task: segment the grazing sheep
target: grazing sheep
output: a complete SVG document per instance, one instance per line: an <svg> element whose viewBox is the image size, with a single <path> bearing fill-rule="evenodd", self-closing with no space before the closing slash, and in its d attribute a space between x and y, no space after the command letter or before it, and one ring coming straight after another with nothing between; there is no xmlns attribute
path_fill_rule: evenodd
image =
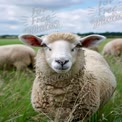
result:
<svg viewBox="0 0 122 122"><path fill-rule="evenodd" d="M41 47L37 54L36 59L36 77L33 85L32 92L31 101L34 109L38 112L42 112L52 120L55 122L75 122L86 119L90 117L103 105L110 99L114 91L116 86L116 82L115 78L108 65L101 55L94 51L86 49L82 47L88 47L96 44L105 39L105 37L98 35L92 35L81 38L75 34L69 33L65 33L57 32L40 38L36 36L24 34L19 36L20 40L29 45L37 46Z"/></svg>
<svg viewBox="0 0 122 122"><path fill-rule="evenodd" d="M31 48L27 46L19 44L12 44L14 45L10 45L0 46L0 69L9 69L13 67L16 67L17 70L22 70L26 68L30 65L34 66L33 65L34 63L35 51Z"/></svg>
<svg viewBox="0 0 122 122"><path fill-rule="evenodd" d="M103 55L107 56L111 55L112 56L121 57L122 55L122 39L115 39L111 41L106 44L103 49Z"/></svg>

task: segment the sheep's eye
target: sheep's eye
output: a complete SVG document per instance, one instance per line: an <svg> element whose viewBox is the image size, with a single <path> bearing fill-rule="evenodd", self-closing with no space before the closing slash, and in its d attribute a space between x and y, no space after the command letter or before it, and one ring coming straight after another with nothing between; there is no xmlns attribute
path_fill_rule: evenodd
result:
<svg viewBox="0 0 122 122"><path fill-rule="evenodd" d="M49 51L52 51L52 49L48 47Z"/></svg>
<svg viewBox="0 0 122 122"><path fill-rule="evenodd" d="M83 46L81 44L77 44L76 47L77 48L81 48Z"/></svg>
<svg viewBox="0 0 122 122"><path fill-rule="evenodd" d="M46 47L48 46L44 43L43 45L42 43L42 47Z"/></svg>
<svg viewBox="0 0 122 122"><path fill-rule="evenodd" d="M41 47L44 47L48 49L50 51L52 51L51 47L50 49L45 43L41 45L43 46Z"/></svg>
<svg viewBox="0 0 122 122"><path fill-rule="evenodd" d="M75 49L74 48L70 50L72 51L73 53Z"/></svg>
<svg viewBox="0 0 122 122"><path fill-rule="evenodd" d="M73 52L74 52L75 48L79 48L83 46L81 44L77 44L73 49L70 50Z"/></svg>

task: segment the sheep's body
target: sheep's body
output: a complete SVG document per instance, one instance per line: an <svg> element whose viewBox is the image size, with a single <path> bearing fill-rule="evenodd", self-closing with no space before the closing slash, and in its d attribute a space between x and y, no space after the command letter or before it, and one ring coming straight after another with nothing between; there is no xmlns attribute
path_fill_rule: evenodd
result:
<svg viewBox="0 0 122 122"><path fill-rule="evenodd" d="M50 72L50 68L46 66L46 67L45 66L46 64L41 62L44 61L40 59L40 53L38 53L37 58L36 66L37 71L36 72L37 74L34 83L32 91L32 102L33 106L36 111L45 113L46 114L52 119L56 118L55 122L58 122L59 119L62 122L67 122L71 119L72 119L76 122L78 120L82 120L85 118L89 117L98 110L100 106L107 102L113 93L116 86L116 83L115 78L111 71L110 71L109 67L103 57L98 54L97 52L86 49L84 49L85 51L85 63L84 68L83 70L81 66L81 70L74 75L73 71L69 73L64 75L50 74L45 75L38 70L38 67L40 67L40 63ZM44 58L42 54L41 55L42 59Z"/></svg>
<svg viewBox="0 0 122 122"><path fill-rule="evenodd" d="M74 34L68 33L62 33L54 33L40 38L36 36L32 35L23 35L19 37L22 41L28 44L38 46L42 46L38 52L36 58L36 77L33 85L32 92L31 100L33 107L37 112L41 112L48 116L52 120L56 122L76 122L80 120L84 120L86 118L90 117L104 104L109 100L114 91L116 86L116 82L115 78L108 65L104 59L100 54L96 52L82 47L88 47L95 44L95 43L100 41L105 38L99 35L92 35L82 38L79 37Z"/></svg>
<svg viewBox="0 0 122 122"><path fill-rule="evenodd" d="M35 54L35 51L31 48L27 46L19 44L12 44L14 45L10 45L0 46L0 68L4 68L8 69L14 67L18 68L17 69L17 70L21 70L32 64L32 66L33 66Z"/></svg>
<svg viewBox="0 0 122 122"><path fill-rule="evenodd" d="M97 46L93 47L90 47L89 49L99 52L99 50Z"/></svg>
<svg viewBox="0 0 122 122"><path fill-rule="evenodd" d="M103 54L108 56L109 55L114 56L118 56L118 57L122 56L122 39L115 39L109 42L105 45L103 50Z"/></svg>

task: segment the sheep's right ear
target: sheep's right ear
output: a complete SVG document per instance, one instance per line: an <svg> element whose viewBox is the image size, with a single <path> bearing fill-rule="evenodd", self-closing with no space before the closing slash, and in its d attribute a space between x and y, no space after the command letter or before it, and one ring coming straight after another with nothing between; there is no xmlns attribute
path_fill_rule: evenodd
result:
<svg viewBox="0 0 122 122"><path fill-rule="evenodd" d="M80 41L83 47L92 47L99 44L100 42L106 39L107 38L101 35L93 34L94 35L90 35L82 38Z"/></svg>
<svg viewBox="0 0 122 122"><path fill-rule="evenodd" d="M31 46L41 46L42 42L42 41L39 37L29 34L22 34L24 35L20 35L18 38L24 43Z"/></svg>

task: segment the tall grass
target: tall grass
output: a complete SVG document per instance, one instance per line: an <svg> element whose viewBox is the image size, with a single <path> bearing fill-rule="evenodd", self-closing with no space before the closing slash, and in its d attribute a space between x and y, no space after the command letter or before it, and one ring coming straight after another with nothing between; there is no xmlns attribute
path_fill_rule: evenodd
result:
<svg viewBox="0 0 122 122"><path fill-rule="evenodd" d="M0 85L0 122L31 122L35 121L36 122L39 117L39 119L42 122L46 122L44 121L43 121L43 117L40 115L36 116L37 114L32 108L30 101L30 97L31 89L34 78L34 73L17 72L13 70L14 71L0 71L0 80L1 78Z"/></svg>
<svg viewBox="0 0 122 122"><path fill-rule="evenodd" d="M21 72L13 70L9 71L4 71L0 70L0 122L47 122L47 119L41 114L36 113L33 109L31 105L31 90L33 82L35 75L34 73ZM122 122L122 62L118 62L112 58L106 58L110 66L116 77L117 81L117 88L111 100L94 115L87 121L92 122ZM20 43L17 39L12 41L8 40L0 40L0 45L5 44ZM107 40L101 44L99 48L100 50L101 51L105 43L109 41L110 40Z"/></svg>

